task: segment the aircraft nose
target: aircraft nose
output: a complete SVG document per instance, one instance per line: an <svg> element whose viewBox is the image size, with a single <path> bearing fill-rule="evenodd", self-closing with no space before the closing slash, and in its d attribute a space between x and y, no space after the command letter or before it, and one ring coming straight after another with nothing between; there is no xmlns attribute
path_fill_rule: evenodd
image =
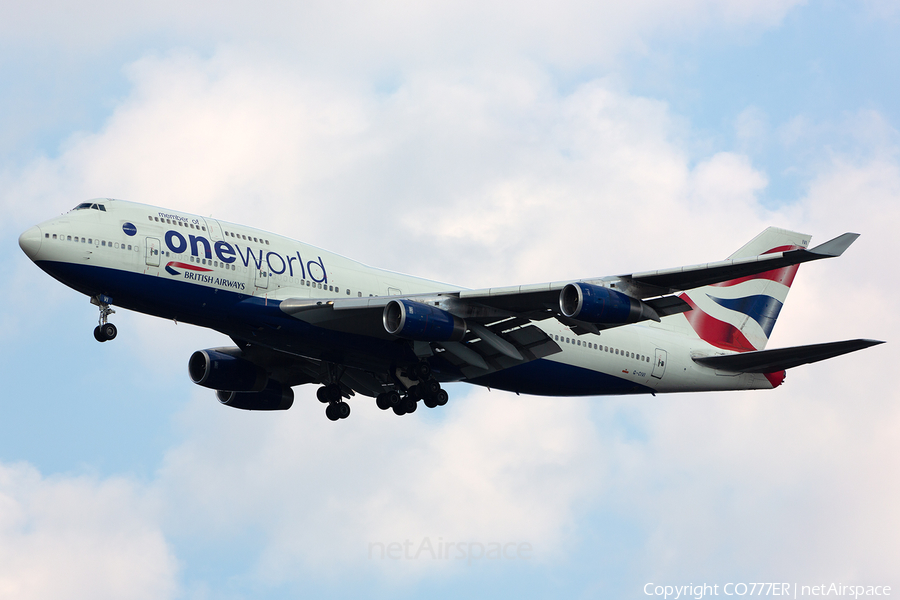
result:
<svg viewBox="0 0 900 600"><path fill-rule="evenodd" d="M42 233L39 227L35 226L29 229L20 235L19 240L19 246L23 251L31 260L35 260L41 247L42 239Z"/></svg>

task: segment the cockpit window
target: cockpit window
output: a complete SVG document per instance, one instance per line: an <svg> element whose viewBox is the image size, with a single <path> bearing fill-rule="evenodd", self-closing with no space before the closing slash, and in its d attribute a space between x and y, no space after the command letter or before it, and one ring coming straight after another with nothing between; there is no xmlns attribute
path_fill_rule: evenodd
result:
<svg viewBox="0 0 900 600"><path fill-rule="evenodd" d="M99 210L105 212L106 210L104 205L95 203L85 202L86 203L81 203L72 210L77 210L90 209Z"/></svg>

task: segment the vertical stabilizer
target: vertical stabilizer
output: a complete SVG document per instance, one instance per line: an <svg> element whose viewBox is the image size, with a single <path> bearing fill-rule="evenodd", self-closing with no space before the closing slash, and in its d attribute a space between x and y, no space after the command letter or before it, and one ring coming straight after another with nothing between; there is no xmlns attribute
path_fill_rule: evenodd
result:
<svg viewBox="0 0 900 600"><path fill-rule="evenodd" d="M726 350L747 351L764 349L789 291L799 265L794 265L687 291L679 295L693 308L683 315L697 336L712 345ZM738 259L808 247L811 236L771 227L764 231L729 257L729 259Z"/></svg>

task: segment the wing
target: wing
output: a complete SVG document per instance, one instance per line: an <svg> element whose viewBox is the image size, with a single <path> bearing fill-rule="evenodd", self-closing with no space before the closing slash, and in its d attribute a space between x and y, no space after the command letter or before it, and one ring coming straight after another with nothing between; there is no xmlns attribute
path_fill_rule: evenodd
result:
<svg viewBox="0 0 900 600"><path fill-rule="evenodd" d="M555 318L579 335L650 319L658 321L663 317L688 311L691 307L674 293L815 260L839 256L856 240L858 234L846 233L812 249L796 249L691 266L608 277L476 290L450 290L425 294L360 298L336 298L331 300L292 298L280 302L280 309L289 315L321 328L387 339L408 338L417 355L425 357L438 354L455 366L466 378L479 376L561 351L559 345L532 322ZM414 331L389 331L385 315L389 308L403 313L404 320L417 311L431 315L421 322L423 330ZM427 329L440 319L456 325L440 331ZM458 337L444 331L463 331Z"/></svg>

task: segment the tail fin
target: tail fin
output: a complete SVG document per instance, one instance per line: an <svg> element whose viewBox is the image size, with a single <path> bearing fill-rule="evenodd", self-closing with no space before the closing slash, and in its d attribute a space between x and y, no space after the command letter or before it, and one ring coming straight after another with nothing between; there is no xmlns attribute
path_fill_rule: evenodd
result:
<svg viewBox="0 0 900 600"><path fill-rule="evenodd" d="M723 349L741 351L764 350L799 266L793 265L745 277L698 288L683 293L679 296L690 305L692 310L684 314L690 326L699 337L710 344ZM729 257L729 259L751 258L759 255L808 247L811 236L771 227L764 231Z"/></svg>

